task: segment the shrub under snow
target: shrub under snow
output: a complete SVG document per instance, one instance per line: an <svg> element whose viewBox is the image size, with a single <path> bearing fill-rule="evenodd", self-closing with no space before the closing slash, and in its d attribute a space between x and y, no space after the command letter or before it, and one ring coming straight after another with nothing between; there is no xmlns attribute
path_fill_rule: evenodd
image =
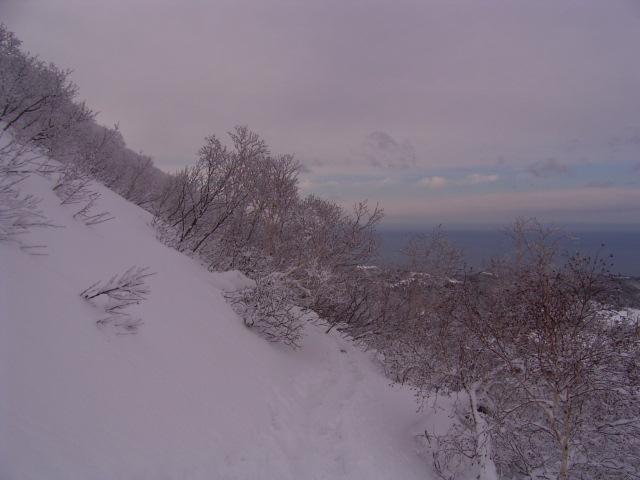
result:
<svg viewBox="0 0 640 480"><path fill-rule="evenodd" d="M138 326L142 323L141 319L132 317L125 309L146 299L150 291L145 279L154 273L148 273L148 267L137 267L133 266L120 275L115 275L106 282L97 281L79 294L89 302L101 301L100 305L108 316L98 321L98 325L113 325L121 334L136 333Z"/></svg>
<svg viewBox="0 0 640 480"><path fill-rule="evenodd" d="M255 286L228 293L225 296L235 312L242 318L245 325L250 328L255 328L263 337L272 342L280 342L293 348L299 348L303 330L302 315L304 311L293 303L293 292L284 282L281 275L271 274L257 280Z"/></svg>

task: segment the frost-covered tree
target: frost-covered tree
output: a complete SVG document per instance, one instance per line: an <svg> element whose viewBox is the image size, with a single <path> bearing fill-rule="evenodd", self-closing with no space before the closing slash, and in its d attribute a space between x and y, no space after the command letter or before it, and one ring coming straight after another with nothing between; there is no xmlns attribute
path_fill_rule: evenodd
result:
<svg viewBox="0 0 640 480"><path fill-rule="evenodd" d="M78 88L70 79L70 71L61 69L53 64L47 63L21 49L21 42L0 23L0 139L4 138L3 151L7 150L7 135L11 137L10 144L14 155L19 156L28 151L54 159L93 179L101 182L129 200L150 210L167 176L154 167L150 158L127 148L123 138L117 128L109 128L96 124L94 113L83 102L77 101Z"/></svg>
<svg viewBox="0 0 640 480"><path fill-rule="evenodd" d="M77 94L77 87L69 79L70 72L59 68L52 64L47 64L36 57L23 52L20 48L21 42L0 23L0 120L2 133L11 130L15 136L24 143L35 142L46 144L76 124L92 118L93 114L81 103L72 102Z"/></svg>
<svg viewBox="0 0 640 480"><path fill-rule="evenodd" d="M291 267L291 274L300 284L307 294L305 299L306 305L316 311L331 325L341 324L344 333L350 328L368 321L369 314L365 312L365 308L370 302L361 297L373 292L375 285L363 268L373 257L376 251L377 239L374 229L382 217L382 210L377 206L372 209L364 202L357 204L350 215L336 204L311 195L299 203L291 221L287 245Z"/></svg>
<svg viewBox="0 0 640 480"><path fill-rule="evenodd" d="M445 477L472 467L481 478L491 478L494 469L503 478L637 478L640 466L637 454L640 438L638 401L640 332L637 319L615 314L615 287L601 259L576 255L562 259L558 235L535 222L518 221L513 228L514 250L511 255L493 261L490 275L465 274L461 282L434 283L434 275L405 277L402 291L407 301L399 303L396 313L388 317L381 330L390 334L380 344L386 360L401 379L415 386L423 399L441 393L453 395L457 421L448 433L430 436L435 463Z"/></svg>
<svg viewBox="0 0 640 480"><path fill-rule="evenodd" d="M542 227L537 223L518 221L513 231L516 248L513 256L493 263L494 280L481 287L464 288L461 313L467 333L475 337L500 374L482 385L486 414L495 450L494 459L502 475L555 476L559 478L632 478L640 475L640 460L637 455L640 444L638 389L640 335L637 320L617 316L615 309L615 288L603 259L574 255L565 260L559 257L559 243L554 231Z"/></svg>
<svg viewBox="0 0 640 480"><path fill-rule="evenodd" d="M266 148L263 144L255 141L242 150L233 152L228 150L216 136L207 137L204 147L200 148L198 162L192 167L187 167L177 174L167 187L160 214L178 233L178 244L185 249L196 252L217 232L248 197L248 193L240 188L241 174L245 167L241 162L249 157L262 154Z"/></svg>

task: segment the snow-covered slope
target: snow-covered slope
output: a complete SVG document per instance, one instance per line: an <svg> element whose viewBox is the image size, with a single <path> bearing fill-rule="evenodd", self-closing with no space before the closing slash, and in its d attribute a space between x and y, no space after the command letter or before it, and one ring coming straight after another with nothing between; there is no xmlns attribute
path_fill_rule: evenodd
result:
<svg viewBox="0 0 640 480"><path fill-rule="evenodd" d="M111 212L116 219L90 228L72 218L74 207L60 206L48 180L34 175L22 184L22 189L43 199L42 208L50 220L63 228L34 229L27 240L47 246L47 256L31 256L12 244L0 244L0 478L4 480L31 479L63 480L136 479L430 479L429 461L421 455L414 436L422 431L424 420L417 412L412 392L390 384L369 356L336 335L325 335L320 327L306 326L302 350L292 351L270 344L246 328L225 302L220 292L240 287L248 281L237 272L209 273L195 261L156 241L149 214L100 186L95 187L102 195L98 206ZM81 291L94 282L122 272L132 265L147 266L157 274L149 278L151 296L135 312L145 321L136 335L118 335L112 330L95 326L102 312L79 297Z"/></svg>

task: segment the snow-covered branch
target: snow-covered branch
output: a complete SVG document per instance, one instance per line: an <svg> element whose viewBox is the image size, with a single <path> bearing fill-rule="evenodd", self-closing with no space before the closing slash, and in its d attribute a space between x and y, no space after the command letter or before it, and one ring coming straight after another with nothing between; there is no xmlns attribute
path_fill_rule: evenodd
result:
<svg viewBox="0 0 640 480"><path fill-rule="evenodd" d="M147 267L139 267L133 266L120 275L115 275L105 282L98 281L88 287L80 293L81 297L95 305L101 307L108 316L98 321L99 325L113 324L122 333L135 333L141 323L140 319L134 318L124 310L145 300L151 291L145 280L155 273L150 273Z"/></svg>
<svg viewBox="0 0 640 480"><path fill-rule="evenodd" d="M255 286L234 292L230 292L225 295L226 299L236 313L242 318L245 325L250 328L255 328L263 337L272 342L279 342L294 348L299 348L303 330L303 310L294 304L292 292L279 276L274 274L257 280Z"/></svg>

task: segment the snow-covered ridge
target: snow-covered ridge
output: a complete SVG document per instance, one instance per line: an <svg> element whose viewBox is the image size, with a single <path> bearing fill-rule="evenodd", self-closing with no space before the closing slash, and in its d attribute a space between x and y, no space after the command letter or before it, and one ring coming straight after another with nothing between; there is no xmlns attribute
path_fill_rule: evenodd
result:
<svg viewBox="0 0 640 480"><path fill-rule="evenodd" d="M61 205L48 178L32 175L20 185L21 191L42 198L40 208L51 223L63 228L36 228L24 237L27 242L46 245L46 255L30 255L11 242L0 244L0 478L5 479L260 479L346 478L353 479L430 478L430 465L415 437L425 429L425 416L416 413L414 396L408 389L391 385L368 354L358 351L349 342L314 325L306 325L302 349L294 351L270 344L245 327L223 298L222 292L245 287L251 282L239 272L209 273L194 260L156 241L149 214L98 184L92 185L100 195L98 206L116 218L91 227L73 218L74 206ZM136 335L119 335L114 330L96 326L102 311L81 298L79 293L98 280L105 280L134 266L147 267L156 274L146 279L150 292L147 299L133 308L143 323Z"/></svg>

